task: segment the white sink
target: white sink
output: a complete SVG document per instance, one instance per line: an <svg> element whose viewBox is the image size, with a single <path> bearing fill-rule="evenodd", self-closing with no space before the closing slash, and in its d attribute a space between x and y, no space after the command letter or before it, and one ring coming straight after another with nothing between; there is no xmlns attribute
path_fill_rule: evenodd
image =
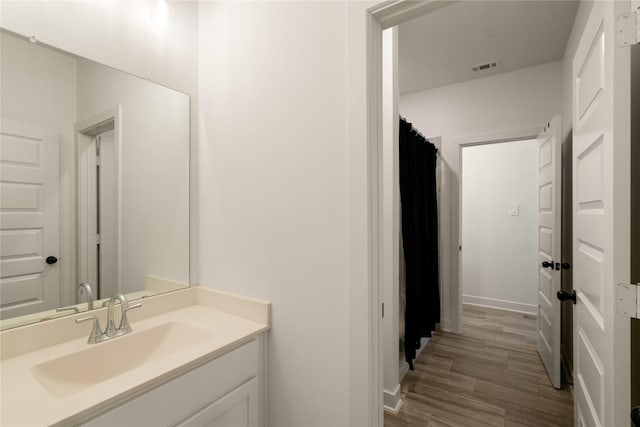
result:
<svg viewBox="0 0 640 427"><path fill-rule="evenodd" d="M92 344L79 351L56 358L32 367L31 372L36 379L54 396L61 397L73 394L143 365L146 361L151 361L175 352L208 338L210 335L203 331L190 325L175 320L140 332L135 332L97 344Z"/></svg>

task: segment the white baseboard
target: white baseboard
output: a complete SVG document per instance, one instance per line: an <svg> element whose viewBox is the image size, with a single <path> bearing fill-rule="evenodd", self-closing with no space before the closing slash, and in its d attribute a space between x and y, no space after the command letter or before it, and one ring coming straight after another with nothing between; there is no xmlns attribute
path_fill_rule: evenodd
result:
<svg viewBox="0 0 640 427"><path fill-rule="evenodd" d="M537 315L537 305L528 304L505 300L467 295L463 295L463 303L466 304L511 311L528 314Z"/></svg>
<svg viewBox="0 0 640 427"><path fill-rule="evenodd" d="M392 392L384 388L384 410L389 413L396 414L398 413L402 405L401 392L401 387L398 383Z"/></svg>

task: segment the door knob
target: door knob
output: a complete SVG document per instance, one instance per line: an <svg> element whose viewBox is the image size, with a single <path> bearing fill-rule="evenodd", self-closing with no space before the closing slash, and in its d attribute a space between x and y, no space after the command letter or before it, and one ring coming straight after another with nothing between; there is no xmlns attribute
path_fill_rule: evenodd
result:
<svg viewBox="0 0 640 427"><path fill-rule="evenodd" d="M549 268L553 269L554 268L554 264L553 261L549 262L547 261L543 261L541 265L542 265L543 268Z"/></svg>
<svg viewBox="0 0 640 427"><path fill-rule="evenodd" d="M576 293L574 289L571 293L569 293L565 291L561 290L557 292L557 297L560 301L564 301L571 300L575 305L576 303Z"/></svg>
<svg viewBox="0 0 640 427"><path fill-rule="evenodd" d="M57 263L58 259L54 256L48 256L45 261L48 264L53 264Z"/></svg>
<svg viewBox="0 0 640 427"><path fill-rule="evenodd" d="M563 264L562 262L562 269L567 270L571 268L571 265L568 263L564 262Z"/></svg>

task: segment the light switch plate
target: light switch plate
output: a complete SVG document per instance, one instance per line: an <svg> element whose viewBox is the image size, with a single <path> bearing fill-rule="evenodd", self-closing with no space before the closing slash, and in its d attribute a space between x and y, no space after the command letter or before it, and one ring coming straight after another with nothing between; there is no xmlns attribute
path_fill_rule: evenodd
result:
<svg viewBox="0 0 640 427"><path fill-rule="evenodd" d="M509 207L509 214L512 216L518 216L519 214L519 205L517 204L510 204Z"/></svg>

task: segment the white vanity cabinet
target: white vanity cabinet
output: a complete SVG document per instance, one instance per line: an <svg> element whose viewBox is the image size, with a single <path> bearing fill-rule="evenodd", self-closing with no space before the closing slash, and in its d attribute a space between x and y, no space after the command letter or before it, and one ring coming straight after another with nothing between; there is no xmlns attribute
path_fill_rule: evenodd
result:
<svg viewBox="0 0 640 427"><path fill-rule="evenodd" d="M212 426L237 427L256 427L265 425L264 408L264 335L260 335L256 339L166 382L161 384L126 402L81 424L87 426Z"/></svg>

